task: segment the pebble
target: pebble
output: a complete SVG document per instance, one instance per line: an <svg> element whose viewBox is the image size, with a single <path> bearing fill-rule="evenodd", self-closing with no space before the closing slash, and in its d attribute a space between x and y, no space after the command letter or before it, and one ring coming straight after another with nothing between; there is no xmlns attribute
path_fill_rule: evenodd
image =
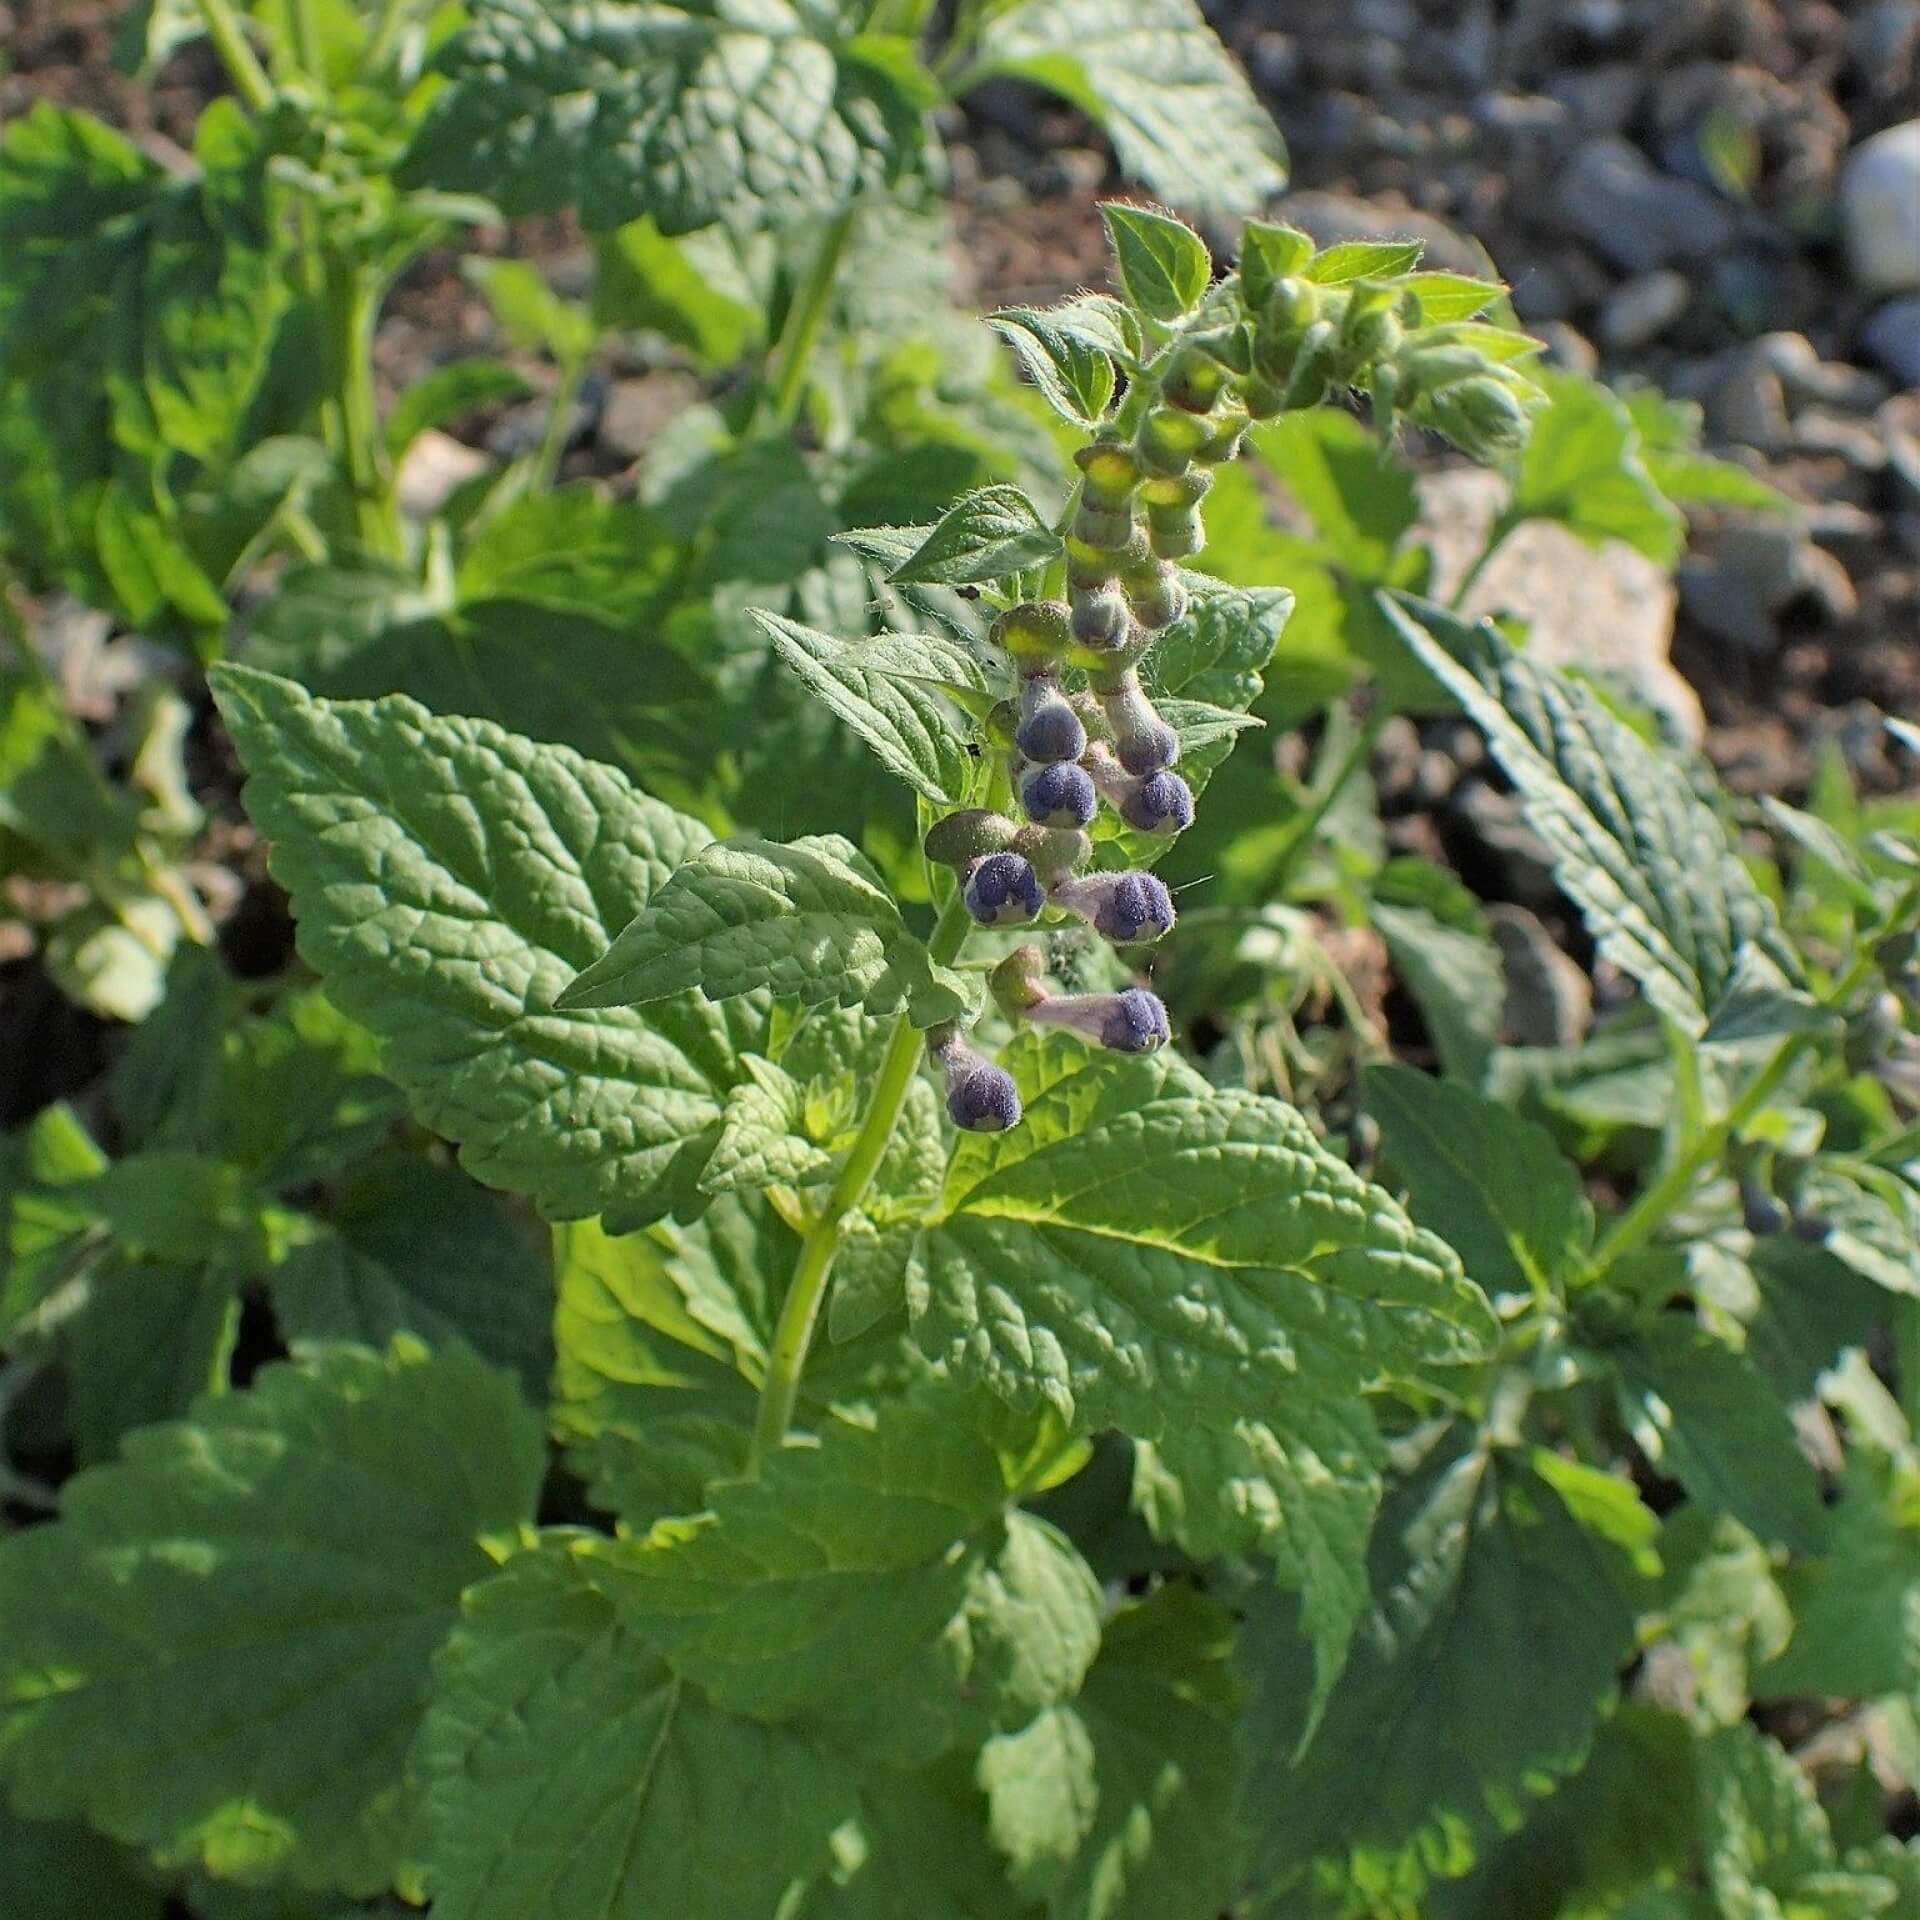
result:
<svg viewBox="0 0 1920 1920"><path fill-rule="evenodd" d="M1889 301L1876 310L1861 329L1860 344L1902 387L1920 389L1920 295Z"/></svg>
<svg viewBox="0 0 1920 1920"><path fill-rule="evenodd" d="M1603 135L1585 142L1575 153L1555 188L1555 207L1563 223L1624 270L1642 274L1678 261L1705 259L1730 245L1737 227L1733 215L1706 187L1657 172L1634 145L1619 136Z"/></svg>
<svg viewBox="0 0 1920 1920"><path fill-rule="evenodd" d="M668 422L702 397L699 383L687 374L665 371L651 375L621 380L612 384L596 427L596 442L602 451L623 462L643 458Z"/></svg>
<svg viewBox="0 0 1920 1920"><path fill-rule="evenodd" d="M1555 320L1530 328L1546 345L1546 357L1553 364L1568 371L1589 376L1596 372L1599 364L1599 355L1592 343L1574 327L1561 320Z"/></svg>
<svg viewBox="0 0 1920 1920"><path fill-rule="evenodd" d="M1602 342L1614 352L1628 352L1651 343L1675 323L1687 309L1691 295L1691 283L1683 274L1665 267L1625 281L1604 303L1595 328Z"/></svg>
<svg viewBox="0 0 1920 1920"><path fill-rule="evenodd" d="M1920 118L1888 128L1859 145L1847 159L1841 182L1841 216L1855 279L1869 292L1888 293L1920 289Z"/></svg>
<svg viewBox="0 0 1920 1920"><path fill-rule="evenodd" d="M437 514L458 488L491 469L493 462L484 453L434 428L418 434L403 457L394 486L401 510L411 519L424 522Z"/></svg>
<svg viewBox="0 0 1920 1920"><path fill-rule="evenodd" d="M1513 1046L1574 1047L1584 1039L1591 1019L1592 991L1588 978L1576 962L1558 947L1539 918L1523 907L1504 902L1490 906L1487 913L1488 928L1501 954L1507 985L1502 1020L1502 1040Z"/></svg>
<svg viewBox="0 0 1920 1920"><path fill-rule="evenodd" d="M1694 558L1683 563L1678 576L1680 600L1689 617L1714 637L1755 656L1770 656L1781 644L1777 618L1796 604L1812 604L1828 622L1840 622L1857 611L1858 599L1846 570L1835 557L1813 543L1802 526L1793 521L1771 520L1727 529L1720 538L1714 560Z"/></svg>
<svg viewBox="0 0 1920 1920"><path fill-rule="evenodd" d="M1550 82L1551 95L1564 103L1584 131L1594 134L1621 134L1635 117L1645 90L1646 79L1638 64L1622 61L1565 69Z"/></svg>
<svg viewBox="0 0 1920 1920"><path fill-rule="evenodd" d="M1837 456L1861 472L1879 472L1888 462L1885 442L1870 424L1819 408L1805 408L1795 417L1792 428L1792 445L1795 451L1816 455L1829 454Z"/></svg>
<svg viewBox="0 0 1920 1920"><path fill-rule="evenodd" d="M1801 332L1778 331L1763 335L1752 342L1751 351L1777 372L1789 396L1850 412L1870 413L1888 398L1888 384L1880 375L1845 362L1822 360L1812 342Z"/></svg>
<svg viewBox="0 0 1920 1920"><path fill-rule="evenodd" d="M1762 357L1749 349L1735 353L1703 396L1709 431L1715 440L1747 445L1766 452L1784 444L1790 432L1784 387L1777 371Z"/></svg>

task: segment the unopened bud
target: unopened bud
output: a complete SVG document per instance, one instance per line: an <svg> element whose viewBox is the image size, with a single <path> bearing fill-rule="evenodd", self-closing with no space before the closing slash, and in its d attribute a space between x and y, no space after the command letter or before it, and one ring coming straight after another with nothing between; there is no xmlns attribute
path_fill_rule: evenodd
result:
<svg viewBox="0 0 1920 1920"><path fill-rule="evenodd" d="M1021 806L1032 823L1051 828L1083 828L1093 819L1098 803L1093 781L1081 767L1071 762L1042 765L1031 769L1020 783Z"/></svg>
<svg viewBox="0 0 1920 1920"><path fill-rule="evenodd" d="M937 1043L929 1034L929 1052L944 1074L947 1112L957 1126L971 1132L1001 1132L1018 1125L1023 1113L1018 1090L1011 1076L976 1053L952 1028L946 1028Z"/></svg>
<svg viewBox="0 0 1920 1920"><path fill-rule="evenodd" d="M1054 679L1041 675L1027 679L1021 689L1020 720L1015 735L1015 747L1030 761L1045 764L1078 760L1087 747L1085 728Z"/></svg>
<svg viewBox="0 0 1920 1920"><path fill-rule="evenodd" d="M1048 997L1028 1009L1025 1016L1034 1023L1055 1026L1071 1031L1105 1049L1128 1054L1151 1053L1170 1040L1170 1027L1165 1007L1155 994L1135 987L1122 992Z"/></svg>
<svg viewBox="0 0 1920 1920"><path fill-rule="evenodd" d="M1130 623L1130 611L1125 596L1116 584L1072 595L1071 630L1074 648L1104 652L1125 643Z"/></svg>
<svg viewBox="0 0 1920 1920"><path fill-rule="evenodd" d="M1158 633L1183 617L1189 603L1189 593L1177 567L1163 559L1156 559L1153 565L1131 571L1123 577L1123 585L1135 622L1150 633Z"/></svg>
<svg viewBox="0 0 1920 1920"><path fill-rule="evenodd" d="M1013 852L999 852L980 859L968 871L963 894L967 910L978 924L991 927L1028 924L1039 916L1046 899L1033 866L1022 856Z"/></svg>
<svg viewBox="0 0 1920 1920"><path fill-rule="evenodd" d="M1121 819L1140 832L1174 835L1185 831L1193 823L1194 803L1191 790L1179 775L1163 770L1151 774L1133 783L1132 790L1118 804Z"/></svg>
<svg viewBox="0 0 1920 1920"><path fill-rule="evenodd" d="M1185 472L1194 454L1211 436L1211 428L1199 417L1175 407L1161 406L1150 410L1141 424L1136 444L1140 465L1148 475L1177 475Z"/></svg>
<svg viewBox="0 0 1920 1920"><path fill-rule="evenodd" d="M1143 776L1173 765L1178 758L1179 738L1161 718L1134 674L1128 671L1110 688L1095 688L1104 718L1114 738L1114 751L1122 767L1128 774Z"/></svg>
<svg viewBox="0 0 1920 1920"><path fill-rule="evenodd" d="M1525 409L1509 387L1490 375L1482 375L1450 384L1429 396L1424 416L1438 432L1473 459L1494 463L1520 450L1526 443L1530 423Z"/></svg>
<svg viewBox="0 0 1920 1920"><path fill-rule="evenodd" d="M1040 948L1030 943L1014 949L996 966L989 977L989 986L997 1003L1010 1018L1022 1017L1047 998L1044 982L1045 960Z"/></svg>
<svg viewBox="0 0 1920 1920"><path fill-rule="evenodd" d="M1080 448L1075 455L1075 461L1083 474L1083 497L1097 505L1118 507L1129 499L1140 478L1140 470L1130 450L1118 442L1102 441Z"/></svg>
<svg viewBox="0 0 1920 1920"><path fill-rule="evenodd" d="M1032 866L1043 885L1049 887L1084 864L1091 855L1091 840L1084 830L1076 828L1058 828L1029 824L1018 830L1011 850L1025 858Z"/></svg>
<svg viewBox="0 0 1920 1920"><path fill-rule="evenodd" d="M1071 532L1076 540L1092 548L1113 551L1124 549L1134 534L1135 524L1131 498L1116 505L1102 505L1083 497L1076 510Z"/></svg>
<svg viewBox="0 0 1920 1920"><path fill-rule="evenodd" d="M1026 672L1057 662L1071 637L1068 608L1057 602L1026 602L1004 611L994 622L988 634L989 643L1003 650Z"/></svg>
<svg viewBox="0 0 1920 1920"><path fill-rule="evenodd" d="M982 809L963 809L942 818L927 831L922 847L930 861L962 870L974 861L1010 848L1018 831L1017 824L1005 816Z"/></svg>
<svg viewBox="0 0 1920 1920"><path fill-rule="evenodd" d="M1088 921L1105 939L1122 945L1159 939L1171 930L1177 918L1166 885L1149 873L1122 872L1067 877L1055 882L1049 891L1049 902Z"/></svg>

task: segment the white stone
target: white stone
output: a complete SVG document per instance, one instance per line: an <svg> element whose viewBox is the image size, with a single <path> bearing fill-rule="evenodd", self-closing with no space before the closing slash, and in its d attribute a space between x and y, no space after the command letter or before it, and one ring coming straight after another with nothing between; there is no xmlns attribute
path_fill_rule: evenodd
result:
<svg viewBox="0 0 1920 1920"><path fill-rule="evenodd" d="M1864 288L1880 294L1920 289L1920 118L1888 128L1860 145L1847 160L1841 187L1842 216L1854 275Z"/></svg>

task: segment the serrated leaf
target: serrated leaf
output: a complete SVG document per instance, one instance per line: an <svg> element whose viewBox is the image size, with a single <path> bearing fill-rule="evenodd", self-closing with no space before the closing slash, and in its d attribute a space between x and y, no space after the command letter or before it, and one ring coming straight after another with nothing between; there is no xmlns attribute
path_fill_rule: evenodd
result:
<svg viewBox="0 0 1920 1920"><path fill-rule="evenodd" d="M1413 1215L1458 1251L1469 1274L1487 1291L1546 1294L1574 1280L1592 1245L1593 1213L1578 1172L1543 1129L1468 1089L1395 1065L1368 1067L1363 1082L1365 1104L1380 1126L1385 1157L1411 1189Z"/></svg>
<svg viewBox="0 0 1920 1920"><path fill-rule="evenodd" d="M1317 253L1302 270L1303 277L1318 285L1341 286L1359 279L1390 280L1412 271L1424 251L1424 243L1418 240L1394 241L1343 241Z"/></svg>
<svg viewBox="0 0 1920 1920"><path fill-rule="evenodd" d="M1374 924L1385 941L1396 975L1418 1006L1434 1048L1445 1070L1469 1085L1479 1085L1499 1037L1505 985L1501 955L1488 934L1451 925L1426 910L1377 898L1371 911Z"/></svg>
<svg viewBox="0 0 1920 1920"><path fill-rule="evenodd" d="M216 671L216 694L251 778L247 795L254 817L274 840L273 868L292 894L301 948L340 1008L382 1037L386 1066L424 1122L460 1142L464 1165L486 1183L530 1193L552 1218L605 1212L627 1221L656 1216L691 1190L738 1071L736 1034L755 1022L748 1004L729 1019L694 995L648 1010L558 1014L551 1003L564 984L598 956L682 861L709 840L704 827L639 793L615 771L478 721L434 717L402 696L368 704L323 702L274 677L230 666Z"/></svg>
<svg viewBox="0 0 1920 1920"><path fill-rule="evenodd" d="M1701 1035L1735 979L1744 949L1758 946L1783 967L1797 967L1774 913L1733 850L1717 817L1692 790L1679 766L1664 759L1575 682L1513 650L1489 625L1469 626L1437 606L1395 594L1379 603L1408 646L1486 733L1497 757L1520 791L1529 822L1554 851L1556 879L1582 911L1602 953L1637 981L1657 1009L1691 1036Z"/></svg>
<svg viewBox="0 0 1920 1920"><path fill-rule="evenodd" d="M460 1621L434 1665L434 1702L420 1733L413 1763L423 1779L436 1920L729 1920L774 1912L791 1884L827 1866L829 1835L856 1810L856 1774L849 1764L808 1737L725 1714L667 1666L598 1582L596 1564L561 1534L468 1591ZM753 1782L756 1817L738 1820L738 1792Z"/></svg>
<svg viewBox="0 0 1920 1920"><path fill-rule="evenodd" d="M1110 201L1100 206L1114 254L1114 270L1132 308L1150 320L1169 325L1195 310L1211 281L1211 258L1203 239L1184 223L1153 210Z"/></svg>
<svg viewBox="0 0 1920 1920"><path fill-rule="evenodd" d="M1304 509L1319 537L1343 572L1358 582L1392 584L1395 555L1420 518L1419 497L1410 473L1392 460L1383 444L1357 419L1325 408L1291 414L1253 431L1249 449Z"/></svg>
<svg viewBox="0 0 1920 1920"><path fill-rule="evenodd" d="M932 683L870 671L863 662L864 648L771 613L755 611L754 618L768 634L779 657L835 715L867 744L888 770L934 804L951 807L964 803L972 784L973 766L949 700Z"/></svg>
<svg viewBox="0 0 1920 1920"><path fill-rule="evenodd" d="M864 1782L856 1824L836 1834L836 1865L829 1880L814 1887L804 1909L806 1920L912 1920L1038 1920L1026 1907L1011 1912L1005 1872L987 1839L986 1805L954 1765L947 1763L919 1775L874 1774Z"/></svg>
<svg viewBox="0 0 1920 1920"><path fill-rule="evenodd" d="M1262 1876L1275 1895L1299 1885L1316 1859L1385 1894L1416 1900L1430 1880L1464 1873L1495 1833L1523 1818L1526 1802L1580 1766L1631 1649L1633 1621L1606 1550L1581 1531L1553 1491L1523 1466L1443 1445L1389 1503L1374 1534L1373 1587L1378 1599L1313 1740L1289 1765L1313 1693L1287 1609L1271 1602L1256 1607L1243 1640L1252 1693L1243 1725L1247 1766L1244 1816L1251 1822ZM1517 1659L1515 1633L1523 1631L1528 1657Z"/></svg>
<svg viewBox="0 0 1920 1920"><path fill-rule="evenodd" d="M1079 1429L1112 1424L1149 1439L1186 1420L1263 1419L1274 1395L1346 1397L1368 1380L1472 1363L1492 1331L1486 1305L1446 1247L1414 1228L1393 1202L1320 1147L1301 1116L1279 1103L1210 1089L1170 1055L1120 1062L1026 1033L1001 1054L1025 1100L1023 1125L1003 1135L960 1140L910 1303L918 1339L931 1357L1022 1406L1045 1400Z"/></svg>
<svg viewBox="0 0 1920 1920"><path fill-rule="evenodd" d="M592 314L601 327L659 333L686 349L703 369L720 370L733 364L761 337L766 319L739 245L721 230L710 230L673 239L661 233L653 221L642 217L599 239Z"/></svg>
<svg viewBox="0 0 1920 1920"><path fill-rule="evenodd" d="M729 1094L720 1135L702 1178L703 1189L710 1192L748 1190L771 1185L803 1186L819 1181L832 1171L833 1156L805 1134L805 1089L776 1066L748 1054L742 1062L749 1076Z"/></svg>
<svg viewBox="0 0 1920 1920"><path fill-rule="evenodd" d="M1027 80L1070 99L1109 134L1122 168L1174 205L1227 216L1252 214L1285 185L1285 152L1277 130L1192 0L1134 0L1122 11L1101 0L1018 0L990 14L976 40L969 80L1000 74Z"/></svg>
<svg viewBox="0 0 1920 1920"><path fill-rule="evenodd" d="M1625 404L1605 387L1580 375L1548 372L1535 376L1548 395L1548 405L1534 415L1531 431L1517 471L1513 495L1501 518L1504 525L1535 518L1554 519L1596 547L1608 539L1619 539L1664 567L1673 565L1685 540L1685 520L1661 491L1640 457L1640 435Z"/></svg>
<svg viewBox="0 0 1920 1920"><path fill-rule="evenodd" d="M36 1817L76 1814L174 1864L199 1863L228 1878L291 1881L369 1894L387 1886L401 1860L412 1807L400 1766L427 1698L430 1657L452 1623L460 1590L492 1568L487 1546L529 1522L544 1464L537 1423L505 1377L459 1351L430 1359L415 1345L382 1357L347 1348L262 1371L249 1390L203 1402L190 1421L133 1435L122 1463L93 1469L67 1484L60 1521L11 1536L0 1548L0 1658L6 1668L0 1758L20 1809Z"/></svg>
<svg viewBox="0 0 1920 1920"><path fill-rule="evenodd" d="M580 972L555 999L558 1010L641 1006L693 990L716 1002L764 990L803 1006L860 1004L880 1016L906 1005L919 1027L966 1017L974 1008L971 983L931 960L922 944L906 931L897 905L857 849L837 836L817 836L788 843L754 840L715 843L698 850L674 872L600 958Z"/></svg>
<svg viewBox="0 0 1920 1920"><path fill-rule="evenodd" d="M588 229L610 229L646 215L669 237L721 222L736 228L778 227L838 211L865 189L884 186L917 160L924 137L922 80L907 42L842 38L834 12L789 0L761 0L751 8L627 4L608 0L556 10L538 0L480 0L437 61L448 82L435 99L399 172L400 183L485 194L512 216L576 205Z"/></svg>
<svg viewBox="0 0 1920 1920"><path fill-rule="evenodd" d="M1623 1414L1639 1446L1658 1467L1680 1481L1707 1511L1729 1513L1761 1538L1804 1552L1816 1551L1825 1535L1818 1484L1798 1445L1784 1406L1752 1363L1714 1339L1684 1315L1661 1314L1631 1341L1609 1350L1619 1372Z"/></svg>
<svg viewBox="0 0 1920 1920"><path fill-rule="evenodd" d="M1231 1830L1233 1765L1230 1734L1238 1692L1231 1669L1232 1620L1219 1603L1183 1585L1171 1585L1115 1614L1079 1699L983 1750L980 1763L995 1839L1009 1855L1019 1885L1045 1897L1048 1920L1152 1920L1224 1911L1234 1894L1238 1846Z"/></svg>
<svg viewBox="0 0 1920 1920"><path fill-rule="evenodd" d="M1156 1441L1136 1443L1135 1498L1157 1537L1173 1541L1203 1561L1227 1553L1259 1553L1274 1559L1281 1584L1302 1594L1301 1617L1315 1652L1315 1719L1344 1667L1351 1637L1368 1601L1368 1543L1381 1498L1386 1452L1364 1399L1341 1403L1296 1402L1275 1406L1262 1421L1238 1421L1227 1431L1196 1425L1171 1428Z"/></svg>
<svg viewBox="0 0 1920 1920"><path fill-rule="evenodd" d="M922 1762L963 1738L963 1729L1003 1732L1076 1690L1099 1642L1100 1588L1065 1538L1029 1515L1006 1512L1015 1489L964 1400L948 1394L923 1406L895 1403L882 1407L871 1430L828 1419L815 1445L787 1448L766 1463L757 1479L717 1484L702 1515L658 1522L641 1540L580 1546L629 1619L719 1706L757 1718L828 1725L859 1746Z"/></svg>
<svg viewBox="0 0 1920 1920"><path fill-rule="evenodd" d="M1117 375L1108 353L1087 343L1078 330L1057 325L1049 312L1028 308L1010 308L994 313L989 322L1011 347L1028 378L1052 410L1072 425L1091 427L1103 420L1114 396Z"/></svg>
<svg viewBox="0 0 1920 1920"><path fill-rule="evenodd" d="M991 582L1054 558L1062 549L1061 537L1043 521L1029 499L1018 486L997 484L967 494L945 513L919 548L887 577L891 583L957 586Z"/></svg>

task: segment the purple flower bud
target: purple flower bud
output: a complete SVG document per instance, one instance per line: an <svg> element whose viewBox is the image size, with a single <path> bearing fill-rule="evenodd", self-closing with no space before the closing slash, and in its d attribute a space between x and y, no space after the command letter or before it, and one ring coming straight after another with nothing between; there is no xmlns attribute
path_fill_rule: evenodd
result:
<svg viewBox="0 0 1920 1920"><path fill-rule="evenodd" d="M1080 647L1105 652L1121 645L1126 640L1130 617L1128 601L1116 585L1074 593L1072 601L1071 636Z"/></svg>
<svg viewBox="0 0 1920 1920"><path fill-rule="evenodd" d="M1171 766L1178 757L1178 736L1160 717L1133 673L1127 672L1110 688L1095 690L1101 709L1113 734L1117 757L1127 773L1143 777Z"/></svg>
<svg viewBox="0 0 1920 1920"><path fill-rule="evenodd" d="M1022 690L1020 723L1015 736L1016 746L1027 759L1040 763L1074 762L1086 749L1085 728L1054 681L1043 675L1025 681Z"/></svg>
<svg viewBox="0 0 1920 1920"><path fill-rule="evenodd" d="M1155 994L1135 987L1122 992L1052 997L1027 1010L1027 1017L1037 1023L1058 1026L1074 1032L1105 1049L1130 1054L1150 1053L1169 1042L1170 1028L1165 1006Z"/></svg>
<svg viewBox="0 0 1920 1920"><path fill-rule="evenodd" d="M975 1056L968 1056L969 1064L958 1071L952 1065L947 1068L946 1104L950 1117L959 1128L972 1132L995 1133L1016 1127L1022 1116L1022 1105L1015 1082L1006 1071Z"/></svg>
<svg viewBox="0 0 1920 1920"><path fill-rule="evenodd" d="M1191 825L1194 817L1194 803L1190 789L1179 775L1163 770L1129 784L1129 789L1119 803L1118 810L1127 824L1142 832L1176 834L1183 832Z"/></svg>
<svg viewBox="0 0 1920 1920"><path fill-rule="evenodd" d="M1070 761L1041 766L1028 772L1020 785L1021 802L1028 819L1038 825L1056 828L1082 828L1092 820L1098 806L1093 781L1081 767Z"/></svg>
<svg viewBox="0 0 1920 1920"><path fill-rule="evenodd" d="M1150 874L1126 872L1067 877L1055 883L1050 894L1051 903L1088 920L1101 935L1118 945L1158 939L1171 930L1177 917L1166 885Z"/></svg>
<svg viewBox="0 0 1920 1920"><path fill-rule="evenodd" d="M1044 904L1044 895L1032 865L1020 855L1006 852L985 856L969 869L965 886L965 903L974 920L984 926L1021 925L1036 919Z"/></svg>

